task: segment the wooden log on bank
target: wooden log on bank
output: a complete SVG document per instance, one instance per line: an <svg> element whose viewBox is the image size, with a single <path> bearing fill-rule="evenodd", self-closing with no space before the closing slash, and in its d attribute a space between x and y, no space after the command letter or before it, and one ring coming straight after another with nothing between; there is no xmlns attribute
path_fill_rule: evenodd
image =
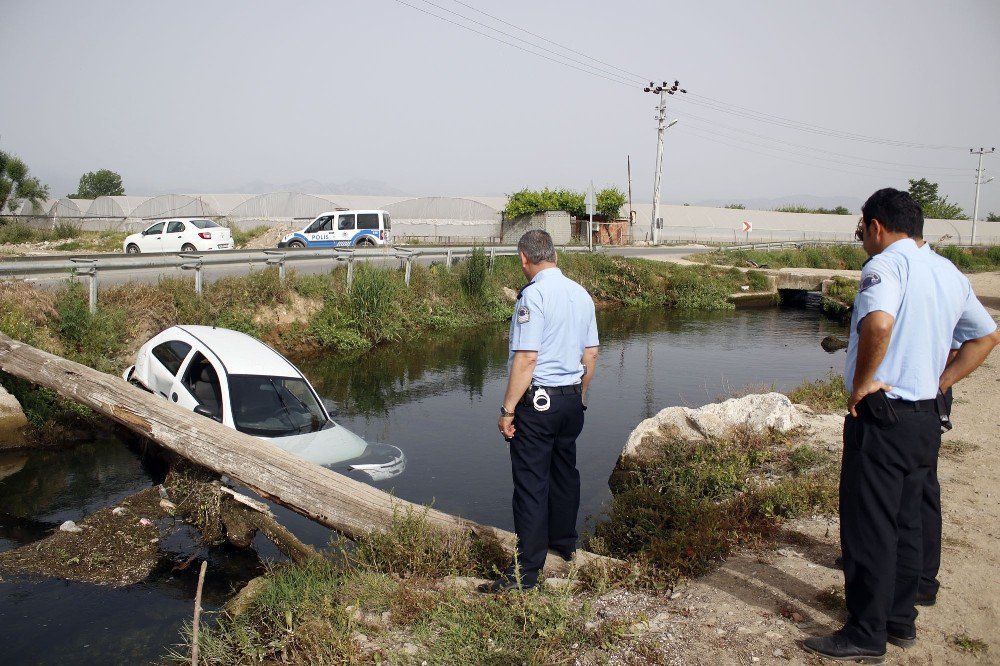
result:
<svg viewBox="0 0 1000 666"><path fill-rule="evenodd" d="M515 534L395 498L382 491L301 459L261 440L229 428L211 419L193 413L129 384L122 379L42 351L0 334L0 370L53 390L65 397L81 403L201 466L231 477L260 495L352 538L377 530L386 530L391 524L395 512L415 511L415 515L425 515L429 525L442 531L469 534L486 541L495 540L509 553L513 552L516 541ZM545 573L552 574L566 573L567 564L551 551L545 563ZM576 555L580 565L612 560L581 550Z"/></svg>

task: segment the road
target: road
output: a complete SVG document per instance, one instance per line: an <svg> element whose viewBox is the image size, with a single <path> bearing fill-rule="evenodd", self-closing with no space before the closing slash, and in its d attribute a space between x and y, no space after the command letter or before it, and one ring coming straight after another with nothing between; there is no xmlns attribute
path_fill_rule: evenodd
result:
<svg viewBox="0 0 1000 666"><path fill-rule="evenodd" d="M50 259L59 262L66 262L69 256L62 255L44 258L36 257L19 260L15 258L0 259L5 266L4 275L23 279L42 288L57 286L65 282L70 276L68 269L60 268L38 272L29 265ZM193 277L193 271L183 269L176 265L158 265L118 270L98 270L98 287L114 286L132 281L151 283L170 277ZM609 246L601 249L611 255L665 261L673 261L685 255L707 251L709 248L672 246L650 247ZM233 263L203 265L202 276L206 283L225 277L244 275L251 270L262 270L266 265L260 259L241 261L237 251L232 258ZM322 253L315 258L299 257L285 264L286 268L305 275L326 273L339 265L346 265L346 254ZM444 261L448 247L414 247L401 246L387 250L413 251L430 255L414 257L414 262L424 265ZM382 251L374 251L367 256L357 259L385 267L403 267L405 259ZM141 255L153 262L161 260L165 263L178 264L178 255ZM126 257L121 254L114 253L103 255L88 255L103 260L116 261ZM221 259L221 252L208 258ZM16 268L21 265L27 269L22 272ZM288 251L290 255L305 252Z"/></svg>

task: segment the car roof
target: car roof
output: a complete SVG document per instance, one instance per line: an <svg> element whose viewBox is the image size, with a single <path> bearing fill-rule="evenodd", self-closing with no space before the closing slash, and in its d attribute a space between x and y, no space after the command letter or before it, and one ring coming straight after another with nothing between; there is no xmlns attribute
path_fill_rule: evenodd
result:
<svg viewBox="0 0 1000 666"><path fill-rule="evenodd" d="M386 211L379 209L343 209L341 210L336 210L324 212L317 216L318 217L340 214L369 213L384 213L388 215Z"/></svg>
<svg viewBox="0 0 1000 666"><path fill-rule="evenodd" d="M182 331L195 338L211 351L224 364L227 374L244 375L263 375L281 377L301 377L301 373L285 358L265 344L255 338L244 333L228 329L199 325L182 325L173 327Z"/></svg>

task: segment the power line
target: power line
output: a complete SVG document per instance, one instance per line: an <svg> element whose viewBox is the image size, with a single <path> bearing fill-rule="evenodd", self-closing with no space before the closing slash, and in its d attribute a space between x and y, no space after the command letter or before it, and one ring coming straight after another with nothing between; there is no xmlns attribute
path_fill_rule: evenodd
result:
<svg viewBox="0 0 1000 666"><path fill-rule="evenodd" d="M878 175L874 173L866 173L839 168L828 165L833 164L876 171L890 171L897 173L912 175L912 172L903 172L876 167L826 160L822 162L806 162L790 158L782 154L776 155L734 144L720 139L742 142L761 149L782 153L804 158L808 160L811 156L762 145L743 139L719 134L706 129L687 126L682 129L682 133L690 133L702 139L747 152L778 160L851 175L868 177ZM935 178L943 182L965 182L956 178Z"/></svg>
<svg viewBox="0 0 1000 666"><path fill-rule="evenodd" d="M584 58L590 62L554 51L530 40L509 33L449 9L429 0L422 0L424 3L486 29L518 41L531 47L526 48L402 0L394 0L398 3L479 35L555 63L620 85L633 86L632 80L645 82L650 79L611 63L598 59L519 26L500 17L481 10L462 0L451 0L456 3L501 24L522 32L542 42ZM750 120L797 131L815 134L843 140L893 147L929 150L965 150L963 146L931 144L878 137L826 127L756 110L698 94L693 92L686 101L691 104ZM616 70L619 74L590 63L592 62ZM842 156L848 156L830 151L819 151ZM950 167L918 167L948 169Z"/></svg>
<svg viewBox="0 0 1000 666"><path fill-rule="evenodd" d="M800 131L807 132L853 141L908 148L916 148L932 150L964 150L964 147L958 146L927 144L874 137L862 134L837 130L747 109L743 107L712 101L707 102L688 98L687 102L696 105L763 123L767 123ZM693 94L692 96L704 100L712 99Z"/></svg>
<svg viewBox="0 0 1000 666"><path fill-rule="evenodd" d="M460 0L451 0L455 3L466 7L503 24L521 31L527 34L542 40L557 47L606 66L633 77L637 82L644 82L649 80L649 77L642 76L593 57L585 53L578 51L554 41L543 36L520 27L501 18L478 9Z"/></svg>
<svg viewBox="0 0 1000 666"><path fill-rule="evenodd" d="M525 52L550 61L624 86L632 87L635 85L620 78L613 78L597 71L594 71L592 67L583 63L579 66L539 53L481 31L409 3L402 0L393 0L396 2L456 26ZM565 56L558 56L568 60ZM536 48L542 48L533 45Z"/></svg>
<svg viewBox="0 0 1000 666"><path fill-rule="evenodd" d="M928 170L938 170L964 172L971 170L966 167L950 167L921 165L888 161L836 152L784 140L727 125L689 113L683 113L683 117L687 119L708 124L734 132L745 134L769 141L812 151L855 160L868 161L887 165Z"/></svg>

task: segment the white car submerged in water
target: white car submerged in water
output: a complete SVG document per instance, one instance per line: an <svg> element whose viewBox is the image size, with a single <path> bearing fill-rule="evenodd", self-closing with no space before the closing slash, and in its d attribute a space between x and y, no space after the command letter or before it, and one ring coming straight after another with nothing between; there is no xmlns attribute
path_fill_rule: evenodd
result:
<svg viewBox="0 0 1000 666"><path fill-rule="evenodd" d="M405 469L405 455L397 447L384 444L371 444L334 422L313 388L299 370L280 354L258 340L241 332L208 326L183 325L169 328L150 339L137 352L135 363L123 373L124 379L177 404L241 432L267 440L282 449L308 461L354 476L362 474L375 481L396 477Z"/></svg>

